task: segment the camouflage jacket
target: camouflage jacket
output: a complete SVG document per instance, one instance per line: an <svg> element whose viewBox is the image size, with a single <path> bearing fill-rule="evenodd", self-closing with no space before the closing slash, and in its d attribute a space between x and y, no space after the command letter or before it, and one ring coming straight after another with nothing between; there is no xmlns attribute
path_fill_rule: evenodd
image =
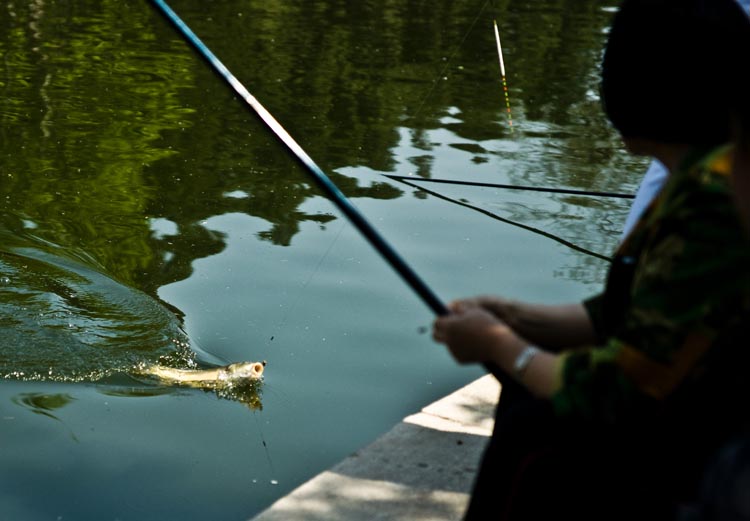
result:
<svg viewBox="0 0 750 521"><path fill-rule="evenodd" d="M730 189L730 149L695 151L669 179L660 194L647 210L633 231L616 252L603 294L584 302L599 338L599 345L563 353L562 388L553 398L553 406L558 416L583 419L606 425L643 425L645 421L677 421L683 425L715 422L721 413L726 421L738 412L719 413L735 401L743 400L742 410L750 410L746 404L748 360L747 330L750 305L750 243L732 204Z"/></svg>

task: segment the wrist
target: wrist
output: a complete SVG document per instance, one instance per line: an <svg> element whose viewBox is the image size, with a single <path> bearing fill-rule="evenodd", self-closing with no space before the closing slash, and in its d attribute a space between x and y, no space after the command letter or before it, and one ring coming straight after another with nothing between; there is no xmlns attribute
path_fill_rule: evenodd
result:
<svg viewBox="0 0 750 521"><path fill-rule="evenodd" d="M525 349L532 343L521 337L510 328L505 325L498 327L495 331L493 354L491 361L501 368L508 374L513 375L515 371L514 367L517 359Z"/></svg>
<svg viewBox="0 0 750 521"><path fill-rule="evenodd" d="M540 351L540 349L533 345L527 345L522 349L513 362L513 374L517 381L521 381L533 359L535 358Z"/></svg>

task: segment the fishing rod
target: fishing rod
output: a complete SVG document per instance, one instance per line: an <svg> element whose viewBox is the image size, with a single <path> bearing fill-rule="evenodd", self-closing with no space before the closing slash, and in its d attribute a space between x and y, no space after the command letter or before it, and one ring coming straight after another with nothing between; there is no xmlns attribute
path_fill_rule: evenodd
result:
<svg viewBox="0 0 750 521"><path fill-rule="evenodd" d="M260 102L255 98L181 19L164 0L151 0L152 4L160 11L187 41L210 66L242 99L245 103L279 139L298 162L305 168L317 185L393 268L435 314L446 315L450 313L447 307L416 273L364 217L322 170Z"/></svg>
<svg viewBox="0 0 750 521"><path fill-rule="evenodd" d="M417 179L400 176L393 176L387 175L387 177L398 181L420 191L431 195L437 198L478 212L499 221L534 233L550 239L576 251L611 263L611 257L606 256L575 244L558 236L534 227L502 217L488 210L479 207L444 195L414 183ZM423 181L425 179L418 179Z"/></svg>
<svg viewBox="0 0 750 521"><path fill-rule="evenodd" d="M229 70L163 0L150 0L207 62L245 102L280 140L308 172L319 187L355 226L434 313L442 316L450 313L446 306L403 259L372 226L312 159L271 114L240 82Z"/></svg>
<svg viewBox="0 0 750 521"><path fill-rule="evenodd" d="M519 185L479 182L444 179L439 179L419 178L411 176L405 176L386 174L382 175L396 181L405 182L405 181L412 182L438 183L458 185L496 188L505 189L531 191L552 193L567 194L585 196L619 198L631 199L636 198L634 194L619 193L615 192L593 191L545 187L539 187Z"/></svg>

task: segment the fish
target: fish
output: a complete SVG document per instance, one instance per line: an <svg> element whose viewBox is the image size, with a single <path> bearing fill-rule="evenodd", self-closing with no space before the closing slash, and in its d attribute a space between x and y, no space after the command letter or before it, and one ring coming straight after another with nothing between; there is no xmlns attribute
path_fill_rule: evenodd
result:
<svg viewBox="0 0 750 521"><path fill-rule="evenodd" d="M224 387L230 387L245 384L259 382L262 378L267 361L261 362L239 362L226 365L203 369L183 369L157 365L142 365L136 368L135 372L139 375L148 375L156 377L163 383L170 385L178 385L196 388L207 388L214 389Z"/></svg>
<svg viewBox="0 0 750 521"><path fill-rule="evenodd" d="M189 387L213 392L220 398L241 402L253 410L261 408L260 391L266 362L240 362L221 365L209 361L216 358L191 344L174 309L152 296L118 281L98 267L69 256L60 248L28 242L16 246L23 239L4 233L0 225L0 331L4 339L0 346L0 380L43 381L78 383L88 382L111 387L107 392L125 396L143 396L144 390L119 385L121 375L127 375L154 389L169 387Z"/></svg>
<svg viewBox="0 0 750 521"><path fill-rule="evenodd" d="M151 377L157 379L160 384L167 386L187 387L215 393L217 397L234 401L243 404L252 410L262 410L260 389L267 361L260 362L237 362L222 366L184 369L155 364L138 364L131 373L136 377Z"/></svg>

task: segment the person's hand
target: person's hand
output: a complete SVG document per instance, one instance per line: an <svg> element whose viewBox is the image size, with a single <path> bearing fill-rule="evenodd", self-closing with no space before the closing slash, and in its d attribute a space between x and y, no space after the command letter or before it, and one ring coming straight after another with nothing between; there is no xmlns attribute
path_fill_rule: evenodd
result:
<svg viewBox="0 0 750 521"><path fill-rule="evenodd" d="M492 362L496 361L500 351L510 344L514 344L520 341L509 327L488 310L483 307L478 299L469 299L455 302L451 304L451 314L437 318L433 325L433 337L435 341L446 345L457 362L464 364L475 362Z"/></svg>
<svg viewBox="0 0 750 521"><path fill-rule="evenodd" d="M471 308L482 308L502 320L507 320L507 316L511 307L511 301L498 296L490 295L482 295L474 297L468 298L456 301L451 304L451 310L455 313L465 311Z"/></svg>
<svg viewBox="0 0 750 521"><path fill-rule="evenodd" d="M479 297L470 299L456 301L449 306L451 313L437 318L433 324L433 337L435 341L445 344L456 361L461 364L482 363L489 367L493 366L519 380L534 395L543 398L550 398L561 386L560 372L561 356L542 350L536 350L529 370L518 375L515 364L522 352L533 344L487 308L494 303L501 302L491 297Z"/></svg>

